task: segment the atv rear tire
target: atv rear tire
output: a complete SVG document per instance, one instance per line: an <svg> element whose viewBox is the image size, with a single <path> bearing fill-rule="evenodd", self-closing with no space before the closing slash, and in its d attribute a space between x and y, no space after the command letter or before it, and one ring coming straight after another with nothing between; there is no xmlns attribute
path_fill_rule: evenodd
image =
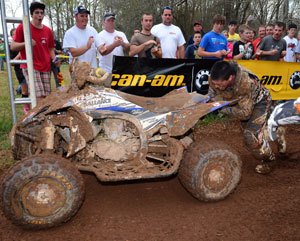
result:
<svg viewBox="0 0 300 241"><path fill-rule="evenodd" d="M212 140L210 141L204 141L192 144L186 152L179 169L179 178L183 186L196 198L202 201L217 201L226 198L236 187L240 181L241 177L241 171L242 163L238 154L228 146L218 141Z"/></svg>
<svg viewBox="0 0 300 241"><path fill-rule="evenodd" d="M38 229L52 227L67 221L79 210L84 198L84 185L82 177L76 167L67 160L58 156L44 154L29 157L14 165L2 179L0 189L1 196L0 203L2 209L6 217L12 220L15 224L24 226L26 228L34 228Z"/></svg>

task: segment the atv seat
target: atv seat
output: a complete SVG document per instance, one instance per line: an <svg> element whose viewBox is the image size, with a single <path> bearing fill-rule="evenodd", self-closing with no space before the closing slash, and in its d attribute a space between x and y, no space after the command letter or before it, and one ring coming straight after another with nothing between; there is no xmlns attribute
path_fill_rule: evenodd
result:
<svg viewBox="0 0 300 241"><path fill-rule="evenodd" d="M190 93L186 92L185 87L180 89L176 89L161 97L146 97L134 95L126 93L120 91L116 91L117 94L123 98L128 101L136 104L144 108L156 113L164 113L172 111L177 111L194 105L198 103L205 103L209 101L210 97L207 95L202 95L195 92Z"/></svg>

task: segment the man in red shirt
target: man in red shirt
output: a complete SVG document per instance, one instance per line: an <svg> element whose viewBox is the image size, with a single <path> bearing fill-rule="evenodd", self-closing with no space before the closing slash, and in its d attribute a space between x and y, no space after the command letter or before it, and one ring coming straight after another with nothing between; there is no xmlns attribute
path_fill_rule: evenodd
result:
<svg viewBox="0 0 300 241"><path fill-rule="evenodd" d="M50 81L51 61L55 59L54 46L54 39L52 30L46 26L42 24L44 16L45 4L38 2L32 2L30 6L30 12L32 19L30 23L30 27L32 36L33 58L34 73L35 79L35 86L37 101L42 98L46 97L51 92ZM20 51L21 59L26 59L23 24L20 24L17 28L11 44L11 51ZM28 84L28 72L26 64L20 64L27 82Z"/></svg>
<svg viewBox="0 0 300 241"><path fill-rule="evenodd" d="M263 25L261 25L258 30L258 37L253 41L254 51L255 53L257 49L257 48L262 40L266 35L266 27Z"/></svg>

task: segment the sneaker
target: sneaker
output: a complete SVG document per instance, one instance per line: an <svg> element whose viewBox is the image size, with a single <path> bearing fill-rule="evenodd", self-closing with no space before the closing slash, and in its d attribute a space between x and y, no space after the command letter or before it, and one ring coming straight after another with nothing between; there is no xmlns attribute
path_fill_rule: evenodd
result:
<svg viewBox="0 0 300 241"><path fill-rule="evenodd" d="M21 95L22 93L22 88L20 84L16 89L16 93L17 95Z"/></svg>
<svg viewBox="0 0 300 241"><path fill-rule="evenodd" d="M269 164L262 162L264 163L259 164L256 166L255 171L259 174L267 174L271 172L271 168L270 168Z"/></svg>

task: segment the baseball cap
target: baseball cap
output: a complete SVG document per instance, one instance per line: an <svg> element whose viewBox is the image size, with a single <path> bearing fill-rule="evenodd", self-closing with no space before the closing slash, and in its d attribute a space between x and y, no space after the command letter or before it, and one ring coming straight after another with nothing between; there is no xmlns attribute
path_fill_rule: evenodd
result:
<svg viewBox="0 0 300 241"><path fill-rule="evenodd" d="M115 19L115 14L113 13L106 13L103 17L103 19L104 21L112 18Z"/></svg>
<svg viewBox="0 0 300 241"><path fill-rule="evenodd" d="M81 6L76 7L73 12L74 15L76 15L80 13L86 13L90 14L90 10L89 12L84 6L80 5Z"/></svg>
<svg viewBox="0 0 300 241"><path fill-rule="evenodd" d="M193 26L200 25L202 26L202 23L201 22L197 20L197 21L194 22Z"/></svg>

